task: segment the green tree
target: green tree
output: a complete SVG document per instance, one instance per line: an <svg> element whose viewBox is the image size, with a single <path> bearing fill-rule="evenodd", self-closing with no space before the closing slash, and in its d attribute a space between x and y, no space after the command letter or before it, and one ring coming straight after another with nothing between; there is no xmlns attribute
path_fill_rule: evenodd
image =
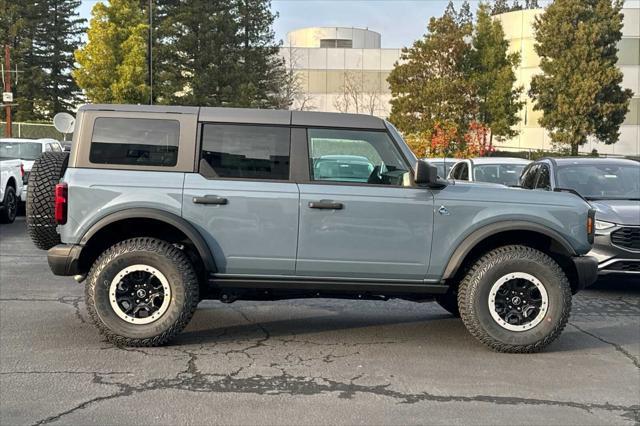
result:
<svg viewBox="0 0 640 426"><path fill-rule="evenodd" d="M495 0L492 7L491 12L494 16L495 15L512 11L509 5L507 0Z"/></svg>
<svg viewBox="0 0 640 426"><path fill-rule="evenodd" d="M73 71L73 76L89 100L96 103L147 103L149 98L149 90L146 58L148 27L145 11L141 9L139 0L109 0L108 4L98 3L93 7L89 30L87 31L88 43L74 53L79 67Z"/></svg>
<svg viewBox="0 0 640 426"><path fill-rule="evenodd" d="M158 17L160 24L158 37L163 43L157 50L157 74L159 102L208 106L230 106L266 108L287 107L291 104L290 96L284 93L288 78L284 64L278 55L278 45L275 41L272 26L276 16L271 10L270 0L195 0L185 3L172 0L159 0L158 5Z"/></svg>
<svg viewBox="0 0 640 426"><path fill-rule="evenodd" d="M534 109L544 111L539 123L549 131L555 144L571 147L571 154L576 155L580 146L587 142L588 137L594 137L606 144L613 144L619 140L619 128L625 118L632 92L621 88L623 74L617 66L617 44L622 36L622 0L556 0L534 24L536 35L535 49L541 60L540 67L544 74L533 76L530 93L536 103Z"/></svg>
<svg viewBox="0 0 640 426"><path fill-rule="evenodd" d="M77 10L81 0L46 0L41 2L45 10L43 18L37 28L38 32L35 41L35 51L33 65L39 70L46 70L41 87L42 91L40 98L42 103L41 107L45 114L46 118L52 118L56 113L71 111L79 101L79 89L72 78L71 71L74 65L74 52L80 44L81 36L84 32L84 20L79 18Z"/></svg>
<svg viewBox="0 0 640 426"><path fill-rule="evenodd" d="M518 133L511 128L519 122L518 112L524 104L519 100L523 88L513 88L516 81L514 68L518 66L520 59L518 53L508 53L509 43L505 38L503 28L499 21L492 19L489 8L486 4L480 4L477 14L477 20L472 42L473 50L470 54L472 71L471 78L476 87L478 100L478 114L477 121L490 130L490 138L506 139L514 136Z"/></svg>
<svg viewBox="0 0 640 426"><path fill-rule="evenodd" d="M472 84L469 77L469 54L471 47L467 40L471 37L472 25L468 23L456 13L451 2L441 18L430 18L427 35L415 42L412 47L403 49L400 59L388 77L392 95L390 120L405 134L430 134L439 125L449 128L453 124L457 130L458 142L462 142L464 134L475 114L477 107Z"/></svg>

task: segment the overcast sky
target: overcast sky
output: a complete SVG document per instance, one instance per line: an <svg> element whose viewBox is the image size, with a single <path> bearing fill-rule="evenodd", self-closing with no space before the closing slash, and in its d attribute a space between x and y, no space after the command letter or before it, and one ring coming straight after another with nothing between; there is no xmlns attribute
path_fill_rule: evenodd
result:
<svg viewBox="0 0 640 426"><path fill-rule="evenodd" d="M272 0L272 8L279 13L279 17L276 21L274 27L278 40L286 40L286 33L294 29L313 26L340 26L369 28L382 34L382 46L390 48L408 46L425 33L427 21L432 16L440 16L449 0ZM82 0L80 16L88 20L90 16L91 9L98 0ZM478 0L470 1L473 10L477 7ZM454 2L459 6L463 1Z"/></svg>

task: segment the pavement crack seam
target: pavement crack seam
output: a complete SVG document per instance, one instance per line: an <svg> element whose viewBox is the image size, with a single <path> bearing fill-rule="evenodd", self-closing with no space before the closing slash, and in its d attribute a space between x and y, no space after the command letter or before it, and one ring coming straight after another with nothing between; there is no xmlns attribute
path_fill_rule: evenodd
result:
<svg viewBox="0 0 640 426"><path fill-rule="evenodd" d="M636 368L640 369L640 361L634 356L620 345L600 337L570 322L569 324L581 332L598 340L604 343L613 347L614 349L632 362Z"/></svg>
<svg viewBox="0 0 640 426"><path fill-rule="evenodd" d="M584 410L590 413L597 409L612 412L621 412L621 416L627 418L637 418L640 412L640 405L626 406L603 403L587 403L529 398L485 395L466 396L458 395L438 395L425 392L412 394L404 393L390 389L390 384L367 386L354 383L358 376L345 383L321 377L292 376L286 373L278 376L264 376L258 375L246 378L240 378L217 374L203 374L197 367L198 355L190 351L183 351L188 356L186 369L170 379L154 379L135 386L126 383L105 381L103 374L94 374L93 383L119 387L118 391L110 395L93 398L59 414L38 421L36 425L46 424L59 420L63 417L97 403L144 392L169 389L194 392L221 393L236 393L266 395L317 395L337 392L340 399L351 399L357 394L370 394L394 399L403 404L413 404L421 402L429 402L444 403L451 402L472 403L476 402L500 405L531 405L563 407Z"/></svg>

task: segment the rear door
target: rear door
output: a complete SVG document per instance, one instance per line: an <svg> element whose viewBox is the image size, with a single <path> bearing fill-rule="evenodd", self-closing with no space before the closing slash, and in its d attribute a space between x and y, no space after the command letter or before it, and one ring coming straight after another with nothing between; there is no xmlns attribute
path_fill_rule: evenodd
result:
<svg viewBox="0 0 640 426"><path fill-rule="evenodd" d="M294 275L297 244L299 191L297 185L290 181L290 126L203 123L201 130L201 146L199 156L198 172L185 175L183 202L183 216L198 228L207 241L213 253L220 274L247 275Z"/></svg>
<svg viewBox="0 0 640 426"><path fill-rule="evenodd" d="M309 128L307 138L309 173L308 181L300 184L300 231L296 275L329 278L364 278L394 280L424 280L430 256L433 216L433 195L428 189L411 186L409 177L411 169L385 131L320 128Z"/></svg>

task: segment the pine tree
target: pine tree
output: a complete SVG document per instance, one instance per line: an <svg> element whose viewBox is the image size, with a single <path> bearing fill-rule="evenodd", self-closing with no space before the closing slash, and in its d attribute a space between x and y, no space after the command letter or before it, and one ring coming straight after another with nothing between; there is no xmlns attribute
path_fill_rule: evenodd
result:
<svg viewBox="0 0 640 426"><path fill-rule="evenodd" d="M459 141L461 141L475 113L476 105L472 83L469 78L468 59L470 47L466 40L471 37L471 25L459 25L458 16L451 3L441 18L431 18L428 27L428 32L423 38L416 41L412 47L403 49L400 61L392 71L388 79L393 97L391 101L392 109L390 119L404 134L419 133L431 133L438 125L456 128Z"/></svg>
<svg viewBox="0 0 640 426"><path fill-rule="evenodd" d="M58 112L71 111L79 101L79 89L70 75L74 64L74 52L80 44L80 38L84 31L83 25L84 21L78 17L77 9L80 4L80 0L46 0L42 2L45 12L37 29L35 44L34 65L41 70L46 70L46 75L43 80L41 98L42 103L41 107L45 114L46 118L51 118Z"/></svg>
<svg viewBox="0 0 640 426"><path fill-rule="evenodd" d="M287 73L283 62L278 55L278 45L275 41L272 25L277 16L271 12L269 0L195 0L186 4L170 0L160 0L158 9L160 24L158 39L166 41L158 47L157 82L160 102L209 106L231 106L269 108L289 106L291 102L286 94L282 93L286 85Z"/></svg>
<svg viewBox="0 0 640 426"><path fill-rule="evenodd" d="M540 8L539 1L537 0L525 0L525 8L528 9L536 9Z"/></svg>
<svg viewBox="0 0 640 426"><path fill-rule="evenodd" d="M511 7L510 6L510 11L518 11L523 9L522 5L520 4L518 0L514 0Z"/></svg>
<svg viewBox="0 0 640 426"><path fill-rule="evenodd" d="M495 15L508 12L512 10L511 9L509 5L507 0L495 0L493 6L491 10L492 15Z"/></svg>
<svg viewBox="0 0 640 426"><path fill-rule="evenodd" d="M272 12L270 0L237 0L238 6L238 19L241 43L242 82L239 88L238 105L244 107L270 108L275 106L282 107L282 99L279 95L282 84L286 77L284 63L278 54L279 46L275 41L275 36L272 26L277 15Z"/></svg>
<svg viewBox="0 0 640 426"><path fill-rule="evenodd" d="M140 8L139 0L109 0L109 4L97 3L93 8L90 26L87 32L88 43L74 53L79 67L73 71L72 75L89 100L96 103L148 103L149 91L146 60L148 27L145 11Z"/></svg>
<svg viewBox="0 0 640 426"><path fill-rule="evenodd" d="M477 121L491 130L491 138L496 137L500 139L510 138L518 133L511 128L519 122L518 112L524 104L519 100L523 88L513 88L516 81L514 68L518 66L520 58L518 53L508 53L509 43L505 38L501 23L492 19L489 8L486 4L481 4L477 13L477 21L472 43L474 48L471 54L471 77L477 89L479 108Z"/></svg>
<svg viewBox="0 0 640 426"><path fill-rule="evenodd" d="M622 0L556 0L534 24L536 35L535 49L541 60L540 67L543 73L532 78L530 94L536 102L534 109L544 111L539 123L550 132L553 141L557 144L570 147L573 155L578 153L579 146L587 142L587 138L592 136L607 144L613 144L619 140L619 128L625 118L632 92L621 88L623 74L617 66L617 44L622 36Z"/></svg>

